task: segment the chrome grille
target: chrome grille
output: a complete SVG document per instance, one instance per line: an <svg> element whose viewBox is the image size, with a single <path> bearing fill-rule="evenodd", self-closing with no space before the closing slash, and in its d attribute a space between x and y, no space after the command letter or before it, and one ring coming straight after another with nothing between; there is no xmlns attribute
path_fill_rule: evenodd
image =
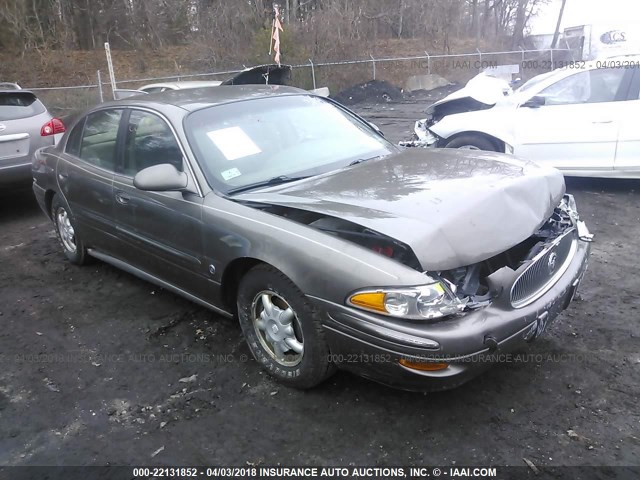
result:
<svg viewBox="0 0 640 480"><path fill-rule="evenodd" d="M521 308L531 303L539 298L554 285L567 269L572 259L576 249L575 229L572 228L557 239L550 245L536 256L514 283L511 290L511 303L514 308Z"/></svg>

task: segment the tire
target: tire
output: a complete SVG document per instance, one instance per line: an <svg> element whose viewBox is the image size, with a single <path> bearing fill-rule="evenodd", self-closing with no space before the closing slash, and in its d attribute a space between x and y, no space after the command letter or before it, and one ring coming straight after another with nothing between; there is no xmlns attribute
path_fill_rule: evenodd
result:
<svg viewBox="0 0 640 480"><path fill-rule="evenodd" d="M83 242L75 229L74 220L66 203L57 193L52 199L51 210L51 214L58 239L63 249L63 252L70 262L77 265L83 265L87 263L89 257L87 251Z"/></svg>
<svg viewBox="0 0 640 480"><path fill-rule="evenodd" d="M498 149L494 143L489 139L480 135L474 134L463 134L448 142L445 146L445 148L477 150L498 152Z"/></svg>
<svg viewBox="0 0 640 480"><path fill-rule="evenodd" d="M330 359L330 352L317 314L308 300L289 278L274 268L267 265L259 265L250 270L242 279L239 287L237 301L239 322L250 350L255 358L268 373L282 383L296 388L305 389L311 388L321 383L334 373L335 368Z"/></svg>

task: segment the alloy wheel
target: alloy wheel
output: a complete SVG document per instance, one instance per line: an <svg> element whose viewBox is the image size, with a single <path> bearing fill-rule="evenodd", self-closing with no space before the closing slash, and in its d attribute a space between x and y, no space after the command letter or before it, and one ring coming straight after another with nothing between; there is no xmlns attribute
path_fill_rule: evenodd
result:
<svg viewBox="0 0 640 480"><path fill-rule="evenodd" d="M301 327L295 311L283 297L270 290L263 290L254 297L251 309L251 317L257 336L265 351L278 363L284 366L290 367L298 365L302 360L304 352L304 347Z"/></svg>
<svg viewBox="0 0 640 480"><path fill-rule="evenodd" d="M71 253L75 253L77 249L75 231L70 221L69 215L64 207L59 207L56 212L56 225L62 243L64 248Z"/></svg>

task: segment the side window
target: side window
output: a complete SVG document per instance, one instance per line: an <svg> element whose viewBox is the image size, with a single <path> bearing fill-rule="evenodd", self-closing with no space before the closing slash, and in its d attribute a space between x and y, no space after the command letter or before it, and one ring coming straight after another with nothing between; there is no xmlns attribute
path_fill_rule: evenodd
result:
<svg viewBox="0 0 640 480"><path fill-rule="evenodd" d="M120 119L122 115L122 110L104 110L89 115L86 120L80 147L80 158L99 167L111 170L115 170L117 137Z"/></svg>
<svg viewBox="0 0 640 480"><path fill-rule="evenodd" d="M65 152L71 155L79 156L83 130L85 122L85 119L82 119L73 129L70 133L65 147Z"/></svg>
<svg viewBox="0 0 640 480"><path fill-rule="evenodd" d="M626 70L622 68L612 68L608 69L597 69L581 72L561 80L542 91L539 95L546 98L546 105L563 105L589 103L614 102L623 80Z"/></svg>
<svg viewBox="0 0 640 480"><path fill-rule="evenodd" d="M179 171L183 171L182 153L173 133L165 121L156 115L141 110L132 110L129 119L125 151L124 174L133 176L141 170L158 164L169 163L175 166Z"/></svg>

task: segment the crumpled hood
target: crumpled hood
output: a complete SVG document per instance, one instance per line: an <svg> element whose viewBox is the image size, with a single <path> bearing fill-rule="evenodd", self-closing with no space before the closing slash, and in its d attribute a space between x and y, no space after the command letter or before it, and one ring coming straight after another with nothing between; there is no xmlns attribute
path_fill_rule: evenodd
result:
<svg viewBox="0 0 640 480"><path fill-rule="evenodd" d="M374 230L406 244L412 249L425 270L436 271L470 265L490 258L522 242L538 230L560 202L565 190L564 180L560 171L513 159L505 155L488 152L453 150L406 149L400 153L294 183L241 194L234 197L239 200L284 206L337 217Z"/></svg>
<svg viewBox="0 0 640 480"><path fill-rule="evenodd" d="M439 106L450 103L454 101L466 98L470 98L484 105L492 106L495 105L506 97L512 94L512 90L509 84L504 80L481 73L472 79L462 88L429 106L426 113L431 115Z"/></svg>

